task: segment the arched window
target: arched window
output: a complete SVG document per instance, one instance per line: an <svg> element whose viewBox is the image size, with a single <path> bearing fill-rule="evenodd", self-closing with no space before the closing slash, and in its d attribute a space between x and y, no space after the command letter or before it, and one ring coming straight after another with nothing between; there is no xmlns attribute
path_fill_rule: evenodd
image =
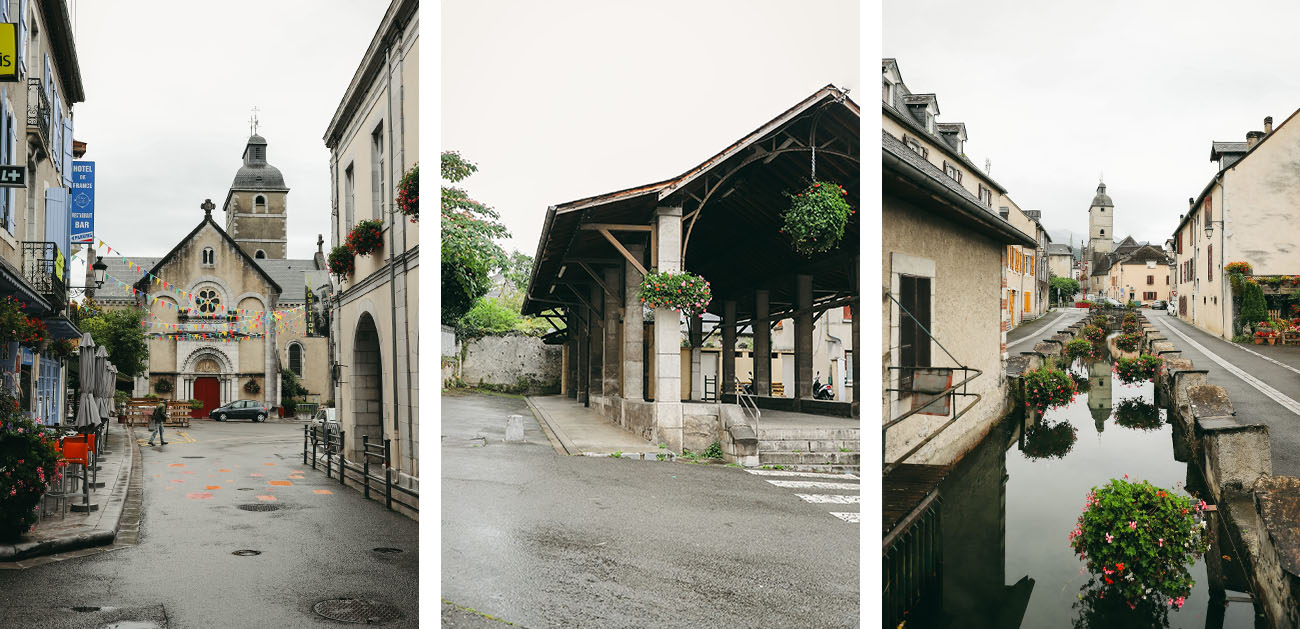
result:
<svg viewBox="0 0 1300 629"><path fill-rule="evenodd" d="M258 249L255 253L255 258L258 259L264 259L266 258L266 254L264 250Z"/></svg>
<svg viewBox="0 0 1300 629"><path fill-rule="evenodd" d="M297 343L292 343L288 345L289 370L301 378L302 372L302 365L303 353L302 346Z"/></svg>
<svg viewBox="0 0 1300 629"><path fill-rule="evenodd" d="M215 253L212 247L205 247L202 252L202 264L205 266L215 266Z"/></svg>
<svg viewBox="0 0 1300 629"><path fill-rule="evenodd" d="M266 197L262 195L257 195L254 200L254 204L253 209L254 213L265 213L267 210L267 204Z"/></svg>

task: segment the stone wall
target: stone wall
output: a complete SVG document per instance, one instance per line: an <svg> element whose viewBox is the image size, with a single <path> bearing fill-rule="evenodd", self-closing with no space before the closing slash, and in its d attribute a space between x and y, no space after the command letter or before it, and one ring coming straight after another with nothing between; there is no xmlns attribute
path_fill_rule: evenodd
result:
<svg viewBox="0 0 1300 629"><path fill-rule="evenodd" d="M510 334L469 339L460 339L463 349L457 375L461 381L472 386L486 385L514 391L532 393L559 393L563 363L561 345L545 345L540 338Z"/></svg>

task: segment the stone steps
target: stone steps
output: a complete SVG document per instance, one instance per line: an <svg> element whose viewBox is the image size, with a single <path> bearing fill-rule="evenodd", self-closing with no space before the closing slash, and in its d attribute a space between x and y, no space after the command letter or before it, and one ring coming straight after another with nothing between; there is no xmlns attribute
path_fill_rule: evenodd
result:
<svg viewBox="0 0 1300 629"><path fill-rule="evenodd" d="M852 440L772 440L760 438L758 446L760 451L803 452L859 452L861 443L856 439Z"/></svg>
<svg viewBox="0 0 1300 629"><path fill-rule="evenodd" d="M860 437L860 429L856 428L772 428L764 427L760 418L758 433L759 440L769 440L773 441L784 440L848 440L857 441Z"/></svg>
<svg viewBox="0 0 1300 629"><path fill-rule="evenodd" d="M758 435L759 466L779 466L785 470L842 473L860 473L860 428L764 428L760 419Z"/></svg>

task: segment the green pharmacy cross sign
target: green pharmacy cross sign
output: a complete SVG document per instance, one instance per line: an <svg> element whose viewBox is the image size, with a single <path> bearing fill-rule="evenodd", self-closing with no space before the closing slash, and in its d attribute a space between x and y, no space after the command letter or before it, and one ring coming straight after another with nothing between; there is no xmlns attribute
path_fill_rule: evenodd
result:
<svg viewBox="0 0 1300 629"><path fill-rule="evenodd" d="M0 165L0 187L25 188L26 186L25 168L20 165Z"/></svg>

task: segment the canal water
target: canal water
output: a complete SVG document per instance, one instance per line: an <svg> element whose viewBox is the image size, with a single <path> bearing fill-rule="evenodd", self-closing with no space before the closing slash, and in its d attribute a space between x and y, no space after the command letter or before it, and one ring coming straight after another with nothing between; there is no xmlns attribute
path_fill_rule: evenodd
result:
<svg viewBox="0 0 1300 629"><path fill-rule="evenodd" d="M1195 584L1182 609L1136 615L1119 601L1099 598L1082 563L1068 543L1068 534L1075 526L1089 491L1117 477L1204 496L1203 482L1179 429L1177 436L1152 382L1126 386L1113 373L1109 357L1098 361L1076 361L1069 369L1088 381L1072 404L1047 411L1041 418L1018 411L1000 422L981 443L958 464L940 486L943 541L941 608L918 609L908 626L990 628L1123 627L1256 628L1256 613L1250 602L1223 602L1245 599L1249 589L1235 548L1222 532L1214 537L1212 566L1203 557L1190 569Z"/></svg>

